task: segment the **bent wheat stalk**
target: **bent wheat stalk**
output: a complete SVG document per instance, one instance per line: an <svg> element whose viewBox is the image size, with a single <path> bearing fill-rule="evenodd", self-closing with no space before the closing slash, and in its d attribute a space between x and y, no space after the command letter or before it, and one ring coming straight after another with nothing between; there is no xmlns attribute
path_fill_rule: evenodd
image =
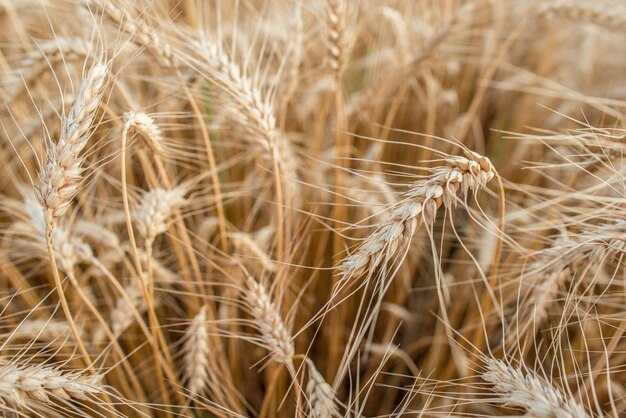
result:
<svg viewBox="0 0 626 418"><path fill-rule="evenodd" d="M263 158L268 158L272 165L276 198L276 252L280 260L285 259L284 245L286 230L285 226L289 226L289 220L284 221L285 206L294 203L299 194L299 186L297 180L297 160L291 149L291 144L282 132L276 127L276 119L273 113L273 105L270 99L251 78L247 76L235 62L225 53L221 47L205 40L196 43L196 48L204 61L197 64L206 69L208 79L212 81L223 93L234 113L248 131L250 143L261 150Z"/></svg>
<svg viewBox="0 0 626 418"><path fill-rule="evenodd" d="M81 154L90 137L91 127L95 119L96 112L99 107L108 70L108 65L101 60L92 66L80 86L76 98L62 124L61 134L58 142L48 144L46 165L39 173L40 186L35 189L38 200L44 211L44 216L46 223L46 242L56 288L62 308L78 347L86 362L90 365L91 361L74 321L63 291L61 280L54 253L52 235L54 230L55 220L67 211L80 187L82 176L84 158Z"/></svg>

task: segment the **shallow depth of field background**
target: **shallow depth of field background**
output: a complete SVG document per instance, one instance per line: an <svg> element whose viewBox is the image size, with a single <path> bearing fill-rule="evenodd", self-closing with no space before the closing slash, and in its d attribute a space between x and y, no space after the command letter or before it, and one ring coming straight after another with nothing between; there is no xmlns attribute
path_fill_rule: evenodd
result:
<svg viewBox="0 0 626 418"><path fill-rule="evenodd" d="M5 417L477 417L482 416L617 417L626 415L626 163L626 5L617 0L49 0L0 0L0 412Z"/></svg>

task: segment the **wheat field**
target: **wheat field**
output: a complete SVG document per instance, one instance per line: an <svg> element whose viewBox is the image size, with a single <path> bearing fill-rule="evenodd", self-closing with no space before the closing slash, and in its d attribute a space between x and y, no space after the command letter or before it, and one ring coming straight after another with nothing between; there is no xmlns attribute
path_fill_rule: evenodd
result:
<svg viewBox="0 0 626 418"><path fill-rule="evenodd" d="M626 5L620 0L0 0L0 410L3 417L302 417L317 418L466 417L521 416L541 418L626 417Z"/></svg>

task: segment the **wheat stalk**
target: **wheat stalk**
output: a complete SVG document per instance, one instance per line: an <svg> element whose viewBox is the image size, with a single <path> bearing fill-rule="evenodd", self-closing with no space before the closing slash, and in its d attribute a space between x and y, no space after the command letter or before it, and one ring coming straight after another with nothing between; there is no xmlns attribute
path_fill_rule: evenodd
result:
<svg viewBox="0 0 626 418"><path fill-rule="evenodd" d="M483 379L493 385L493 390L503 395L499 402L509 405L526 409L528 416L538 418L590 418L590 416L580 404L566 394L563 393L544 379L537 376L531 371L524 372L519 368L514 368L503 361L491 358L485 358L487 372L482 375Z"/></svg>

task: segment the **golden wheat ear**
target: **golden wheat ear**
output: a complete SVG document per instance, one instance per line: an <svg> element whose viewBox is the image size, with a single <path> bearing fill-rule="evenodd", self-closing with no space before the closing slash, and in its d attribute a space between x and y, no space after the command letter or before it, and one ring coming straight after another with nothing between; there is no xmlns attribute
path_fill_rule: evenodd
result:
<svg viewBox="0 0 626 418"><path fill-rule="evenodd" d="M81 154L89 139L102 96L109 67L104 61L100 61L91 67L81 83L74 102L62 122L61 135L57 142L48 143L46 162L39 174L40 186L36 188L36 194L40 204L51 219L57 218L64 214L70 206L81 185L84 158Z"/></svg>
<svg viewBox="0 0 626 418"><path fill-rule="evenodd" d="M501 396L497 401L504 404L524 408L529 416L544 418L555 417L592 418L581 404L572 398L529 370L525 372L502 361L492 358L485 358L486 372L482 375L483 379L493 385L493 390Z"/></svg>
<svg viewBox="0 0 626 418"><path fill-rule="evenodd" d="M399 249L404 248L411 239L418 228L423 225L429 227L433 225L438 210L442 205L447 209L453 209L459 200L458 195L468 196L469 192L475 194L481 189L486 187L496 174L494 167L488 159L473 152L468 152L466 157L453 157L446 160L449 165L438 167L432 170L432 174L428 179L415 182L405 194L405 198L396 205L389 217L380 224L375 232L365 239L356 252L345 258L339 268L344 280L361 275L367 271L373 272L377 269L396 257Z"/></svg>
<svg viewBox="0 0 626 418"><path fill-rule="evenodd" d="M105 389L101 384L102 376L96 375L86 375L76 372L64 372L57 368L31 364L21 365L13 362L9 362L0 367L0 398L4 404L11 405L25 410L30 402L49 403L53 400L67 401L72 399L85 400L93 399L96 395L105 393Z"/></svg>
<svg viewBox="0 0 626 418"><path fill-rule="evenodd" d="M311 415L316 418L339 418L341 415L335 400L336 396L334 388L329 384L326 381L309 358L305 358L308 366L309 379L306 385L307 400L309 404Z"/></svg>

